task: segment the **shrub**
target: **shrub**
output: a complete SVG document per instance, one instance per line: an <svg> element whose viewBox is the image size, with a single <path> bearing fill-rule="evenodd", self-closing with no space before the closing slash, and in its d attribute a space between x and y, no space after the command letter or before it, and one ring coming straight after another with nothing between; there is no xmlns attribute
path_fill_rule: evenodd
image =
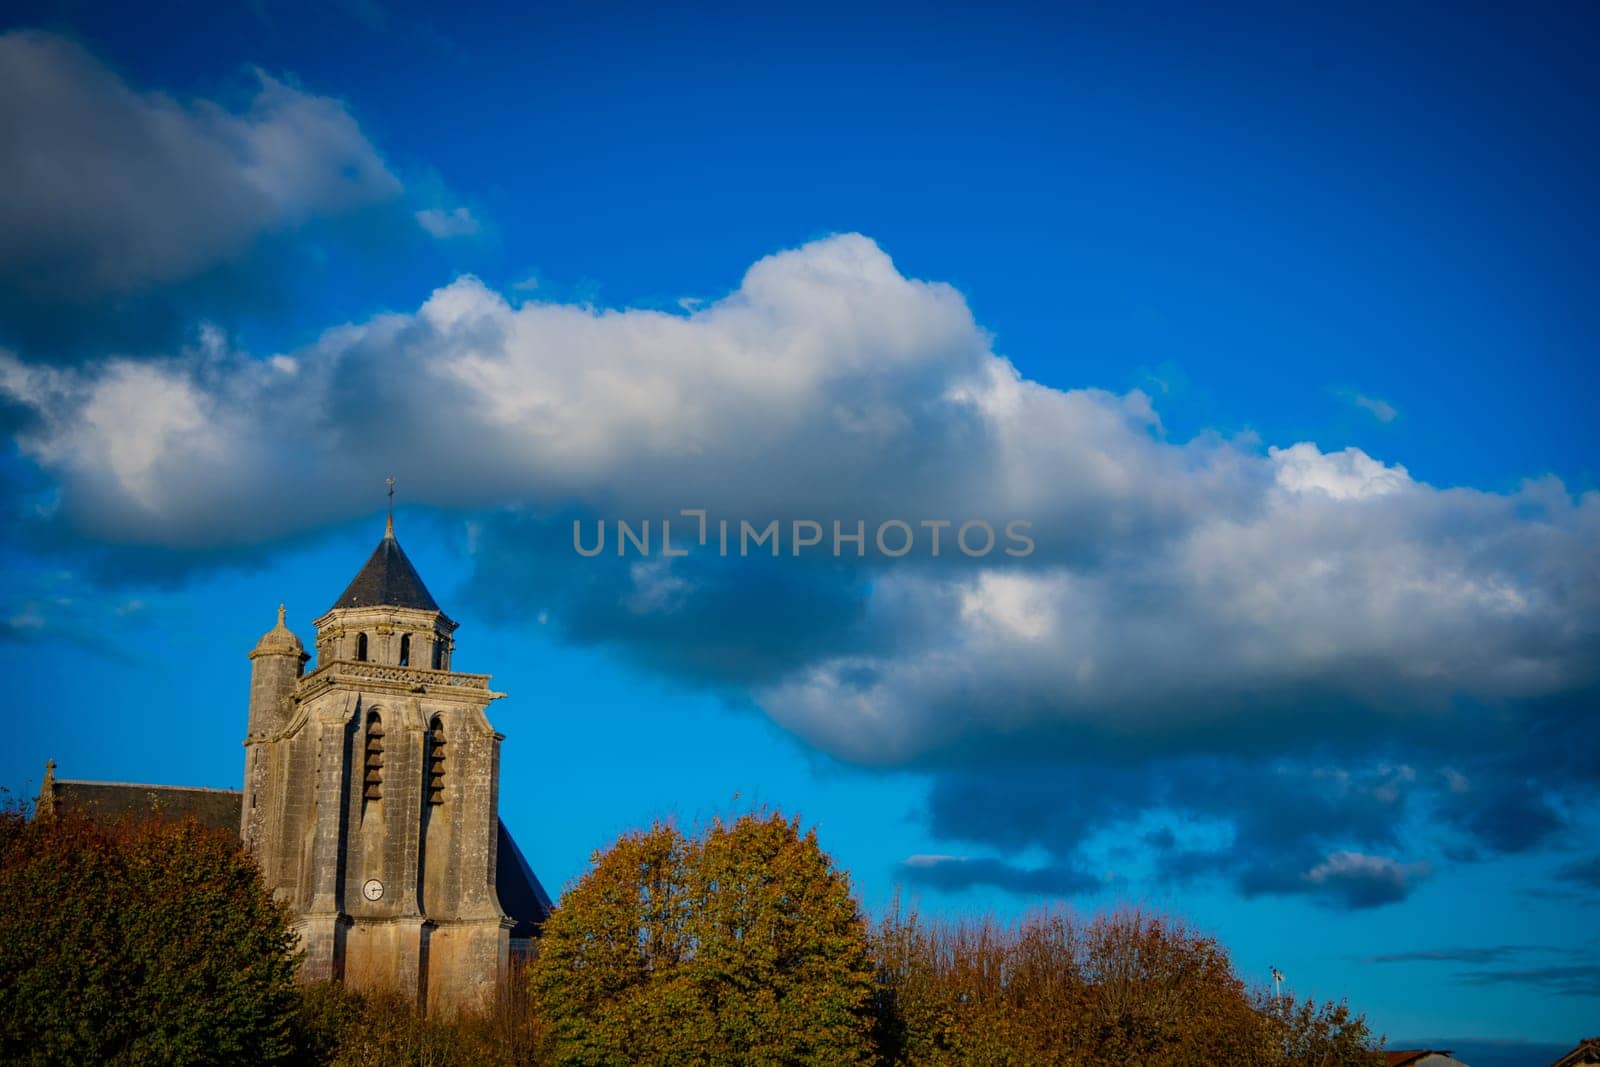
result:
<svg viewBox="0 0 1600 1067"><path fill-rule="evenodd" d="M287 913L264 891L253 864L230 835L187 823L153 821L104 823L74 813L28 821L17 810L0 814L0 1059L40 1063L273 1063L292 1056L297 997Z"/></svg>

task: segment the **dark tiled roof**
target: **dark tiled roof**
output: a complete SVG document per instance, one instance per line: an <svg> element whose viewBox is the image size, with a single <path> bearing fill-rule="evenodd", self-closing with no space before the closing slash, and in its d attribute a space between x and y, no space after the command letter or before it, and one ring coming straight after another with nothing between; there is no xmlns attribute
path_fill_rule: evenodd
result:
<svg viewBox="0 0 1600 1067"><path fill-rule="evenodd" d="M391 532L386 534L363 567L333 606L333 609L378 606L386 606L436 611L440 609Z"/></svg>
<svg viewBox="0 0 1600 1067"><path fill-rule="evenodd" d="M239 833L242 813L242 792L234 790L87 781L54 780L51 786L55 811L80 811L104 817L155 817L179 820L193 816L201 825ZM510 933L516 939L536 936L553 904L503 822L499 822L497 836L496 888L503 911L517 923Z"/></svg>
<svg viewBox="0 0 1600 1067"><path fill-rule="evenodd" d="M517 923L510 933L511 938L528 938L536 935L551 910L552 902L510 834L503 821L498 823L496 890L503 911Z"/></svg>
<svg viewBox="0 0 1600 1067"><path fill-rule="evenodd" d="M105 818L136 817L156 817L178 821L192 817L205 826L224 830L237 834L240 829L242 810L242 795L241 791L204 788L62 780L53 782L53 798L56 811L80 811Z"/></svg>
<svg viewBox="0 0 1600 1067"><path fill-rule="evenodd" d="M1551 1067L1575 1067L1586 1064L1600 1064L1600 1036L1583 1040L1577 1047L1556 1061Z"/></svg>

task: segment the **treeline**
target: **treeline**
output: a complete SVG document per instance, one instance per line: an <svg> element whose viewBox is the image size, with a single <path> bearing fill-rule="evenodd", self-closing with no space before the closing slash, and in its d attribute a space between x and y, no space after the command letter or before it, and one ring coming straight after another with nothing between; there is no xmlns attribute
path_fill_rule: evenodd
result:
<svg viewBox="0 0 1600 1067"><path fill-rule="evenodd" d="M929 920L898 908L873 925L861 915L847 879L797 821L766 813L713 823L692 836L662 825L620 838L567 893L546 926L537 957L481 1011L446 1019L420 1016L402 996L295 983L287 914L268 894L231 837L189 824L99 823L71 814L31 822L15 810L0 816L0 1060L19 1063L218 1064L1005 1064L1338 1067L1379 1063L1363 1019L1342 1005L1271 1000L1238 979L1221 944L1174 919L1133 909L1086 917L1067 911L1038 911L1017 922Z"/></svg>
<svg viewBox="0 0 1600 1067"><path fill-rule="evenodd" d="M1273 1067L1347 1067L1381 1063L1364 1020L1343 1003L1274 999L1264 990L1247 988L1234 972L1224 949L1213 939L1187 928L1181 921L1136 909L1122 909L1085 918L1066 911L1038 910L1009 925L986 918L945 924L893 913L874 930L873 948L888 1003L881 1017L888 1030L878 1043L889 1061L910 1064L1004 1064L1117 1065L1258 1064Z"/></svg>

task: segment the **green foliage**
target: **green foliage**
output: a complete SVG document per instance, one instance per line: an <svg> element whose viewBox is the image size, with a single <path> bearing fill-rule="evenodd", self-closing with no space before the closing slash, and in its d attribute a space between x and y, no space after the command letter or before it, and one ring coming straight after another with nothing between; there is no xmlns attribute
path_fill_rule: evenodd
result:
<svg viewBox="0 0 1600 1067"><path fill-rule="evenodd" d="M530 969L529 980L555 1062L571 1064L662 1063L855 1063L871 1061L874 981L866 931L846 878L799 823L776 815L745 815L730 825L717 821L693 840L664 825L621 838L568 893L545 926L538 957Z"/></svg>
<svg viewBox="0 0 1600 1067"><path fill-rule="evenodd" d="M296 986L287 915L262 888L255 869L229 836L186 823L101 823L71 814L31 822L15 810L0 813L0 1061L22 1063L429 1065L854 1063L1180 1067L1223 1063L1273 1067L1367 1067L1380 1062L1364 1020L1345 1004L1270 998L1242 986L1221 944L1166 916L1126 909L1087 918L1063 911L1035 912L1008 926L988 917L948 924L893 910L869 933L847 880L799 823L772 813L714 822L693 838L663 825L622 837L563 898L525 975L512 975L487 1011L429 1018L396 994L356 993L331 985Z"/></svg>
<svg viewBox="0 0 1600 1067"><path fill-rule="evenodd" d="M187 823L149 821L105 824L72 814L30 821L14 811L0 815L0 1057L9 1062L134 1064L280 1062L293 1055L293 1022L298 1002L287 913L264 891L253 865L230 836Z"/></svg>

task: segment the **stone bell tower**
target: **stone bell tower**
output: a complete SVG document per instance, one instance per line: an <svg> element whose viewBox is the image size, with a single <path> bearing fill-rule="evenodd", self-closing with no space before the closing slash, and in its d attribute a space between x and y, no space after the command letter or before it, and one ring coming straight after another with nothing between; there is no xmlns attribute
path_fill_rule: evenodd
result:
<svg viewBox="0 0 1600 1067"><path fill-rule="evenodd" d="M251 653L252 674L241 831L276 896L292 908L304 954L304 978L338 980L355 987L392 987L436 1010L484 1002L506 970L512 920L504 914L497 891L498 779L501 738L485 713L500 694L489 689L488 676L452 671L455 623L441 611L395 537L392 515L382 541L330 610L316 621L316 667L304 674L307 656L282 615Z"/></svg>

